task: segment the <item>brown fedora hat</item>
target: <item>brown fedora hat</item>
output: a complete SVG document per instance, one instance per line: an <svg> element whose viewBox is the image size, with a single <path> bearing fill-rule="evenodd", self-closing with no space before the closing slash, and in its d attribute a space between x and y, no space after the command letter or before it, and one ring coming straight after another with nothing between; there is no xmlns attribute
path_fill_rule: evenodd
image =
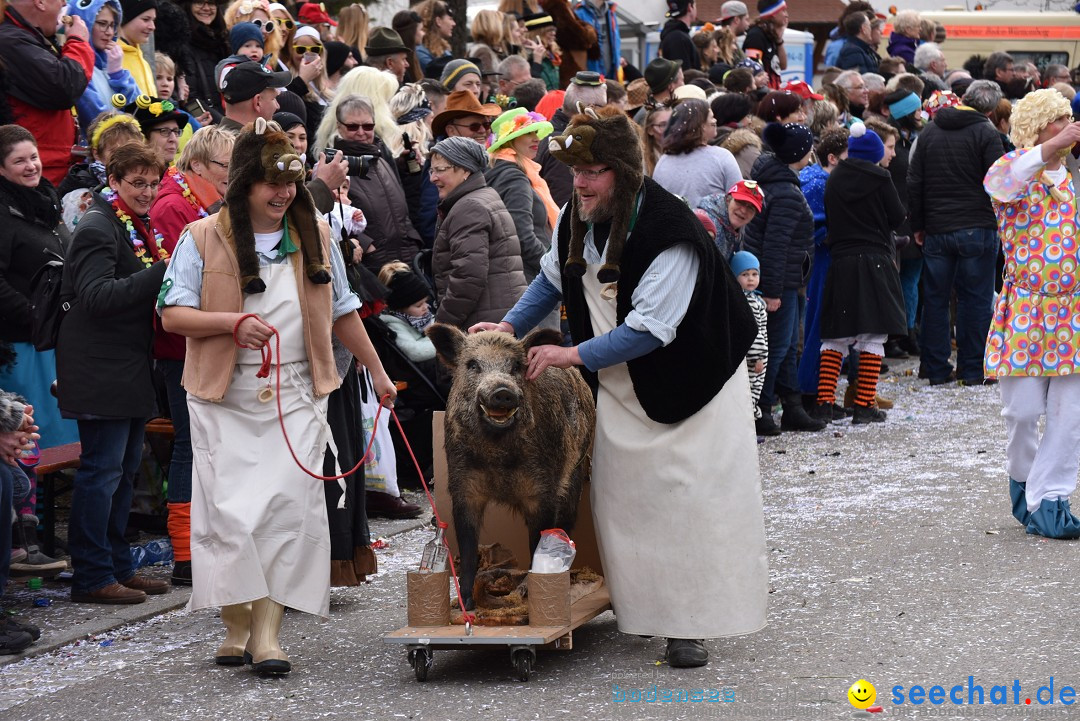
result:
<svg viewBox="0 0 1080 721"><path fill-rule="evenodd" d="M445 126L458 118L469 115L477 115L495 118L503 112L501 107L495 104L481 104L471 91L464 90L452 93L448 96L445 109L432 119L432 132L437 137L444 135Z"/></svg>

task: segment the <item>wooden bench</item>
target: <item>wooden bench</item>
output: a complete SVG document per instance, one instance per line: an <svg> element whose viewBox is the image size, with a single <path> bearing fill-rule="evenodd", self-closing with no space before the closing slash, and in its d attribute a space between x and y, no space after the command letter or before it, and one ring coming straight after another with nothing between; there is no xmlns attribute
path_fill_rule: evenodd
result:
<svg viewBox="0 0 1080 721"><path fill-rule="evenodd" d="M44 554L52 556L55 552L55 525L56 515L55 506L56 500L55 477L59 472L69 469L75 469L80 466L81 444L76 442L42 450L39 463L34 469L36 475L39 494L37 505L40 510L40 516L44 531L42 541Z"/></svg>

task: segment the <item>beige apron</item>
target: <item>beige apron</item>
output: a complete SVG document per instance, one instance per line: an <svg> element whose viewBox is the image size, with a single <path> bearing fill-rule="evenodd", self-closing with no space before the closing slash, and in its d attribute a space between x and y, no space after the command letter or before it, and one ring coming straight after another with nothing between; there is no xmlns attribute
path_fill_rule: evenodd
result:
<svg viewBox="0 0 1080 721"><path fill-rule="evenodd" d="M712 401L691 417L674 425L650 421L636 398L626 363L600 370L592 482L592 509L604 571L620 631L633 634L698 639L747 634L765 627L768 578L757 448L747 372L744 362ZM583 279L593 332L598 336L616 327L616 299L595 279L599 265L589 265ZM671 393L694 393L691 379L671 378Z"/></svg>
<svg viewBox="0 0 1080 721"><path fill-rule="evenodd" d="M309 477L297 467L282 436L276 402L261 403L256 395L268 382L255 376L262 359L258 351L240 350L224 401L216 404L188 395L194 460L191 514L191 540L193 587L189 608L196 609L241 603L268 596L285 606L326 617L329 611L330 545L323 482ZM281 340L281 402L286 428L297 455L307 468L320 473L330 432L325 417L327 398L314 399L293 264L301 259L295 252L288 261L259 269L267 288L264 293L245 295L244 313L257 313L278 330ZM272 365L269 381L274 384L276 370Z"/></svg>

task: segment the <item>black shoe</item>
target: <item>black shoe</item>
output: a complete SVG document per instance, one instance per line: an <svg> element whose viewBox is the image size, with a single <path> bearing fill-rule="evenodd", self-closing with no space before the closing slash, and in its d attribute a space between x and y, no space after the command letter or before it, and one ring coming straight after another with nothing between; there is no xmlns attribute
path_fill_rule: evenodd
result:
<svg viewBox="0 0 1080 721"><path fill-rule="evenodd" d="M811 418L828 423L832 422L834 419L834 404L825 404L819 403L812 408L809 414Z"/></svg>
<svg viewBox="0 0 1080 721"><path fill-rule="evenodd" d="M993 377L986 377L980 376L973 379L958 379L956 383L960 386L985 386L996 385L998 382L997 378Z"/></svg>
<svg viewBox="0 0 1080 721"><path fill-rule="evenodd" d="M677 668L688 668L705 666L708 662L708 653L702 641L686 639L668 639L665 659L670 667Z"/></svg>
<svg viewBox="0 0 1080 721"><path fill-rule="evenodd" d="M834 403L831 407L832 411L832 420L843 420L847 418L849 414L846 409L842 406L838 404Z"/></svg>
<svg viewBox="0 0 1080 721"><path fill-rule="evenodd" d="M17 654L23 651L33 643L34 639L30 634L12 629L0 630L0 655L8 655Z"/></svg>
<svg viewBox="0 0 1080 721"><path fill-rule="evenodd" d="M174 564L171 577L171 584L174 586L193 586L191 567L191 560L187 561L175 561Z"/></svg>
<svg viewBox="0 0 1080 721"><path fill-rule="evenodd" d="M802 407L801 399L796 397L784 400L780 426L782 431L805 431L814 432L823 430L829 422L810 417Z"/></svg>
<svg viewBox="0 0 1080 721"><path fill-rule="evenodd" d="M38 627L26 622L10 617L5 617L0 622L0 631L12 631L24 633L30 635L35 642L40 639L41 633Z"/></svg>
<svg viewBox="0 0 1080 721"><path fill-rule="evenodd" d="M929 386L938 386L948 384L957 381L955 370L951 370L947 376L943 378L933 378L929 379Z"/></svg>
<svg viewBox="0 0 1080 721"><path fill-rule="evenodd" d="M880 422L886 421L886 413L880 409L856 404L854 414L852 421L852 425Z"/></svg>
<svg viewBox="0 0 1080 721"><path fill-rule="evenodd" d="M908 353L901 346L899 340L890 340L884 344L884 355L886 358L897 359L905 359L909 358Z"/></svg>
<svg viewBox="0 0 1080 721"><path fill-rule="evenodd" d="M763 413L762 417L755 421L756 434L760 436L777 436L781 434L781 430L777 427L771 414L767 414Z"/></svg>
<svg viewBox="0 0 1080 721"><path fill-rule="evenodd" d="M912 356L918 357L920 354L920 350L917 339L917 332L915 328L910 328L907 336L899 339L898 342L899 347Z"/></svg>
<svg viewBox="0 0 1080 721"><path fill-rule="evenodd" d="M882 362L880 366L879 375L883 375L889 372L890 369L887 363Z"/></svg>

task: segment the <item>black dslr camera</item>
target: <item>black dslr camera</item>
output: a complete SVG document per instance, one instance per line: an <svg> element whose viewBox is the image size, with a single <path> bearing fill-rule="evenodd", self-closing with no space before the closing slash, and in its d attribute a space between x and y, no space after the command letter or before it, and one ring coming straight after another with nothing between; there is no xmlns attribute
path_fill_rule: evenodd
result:
<svg viewBox="0 0 1080 721"><path fill-rule="evenodd" d="M366 178L371 165L379 159L374 155L361 155L357 156L345 155L344 156L348 164L348 175L355 177ZM331 161L335 158L339 151L334 148L326 148L324 151L327 162Z"/></svg>

